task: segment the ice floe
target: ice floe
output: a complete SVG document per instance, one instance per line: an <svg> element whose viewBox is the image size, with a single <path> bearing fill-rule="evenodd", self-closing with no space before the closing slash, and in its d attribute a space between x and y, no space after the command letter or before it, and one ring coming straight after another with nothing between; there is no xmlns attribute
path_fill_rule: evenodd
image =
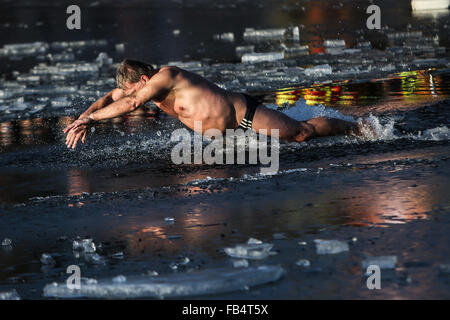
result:
<svg viewBox="0 0 450 320"><path fill-rule="evenodd" d="M349 251L349 246L347 242L338 240L331 240L315 239L314 241L316 245L316 250L317 254L323 255L326 254L336 254L344 252Z"/></svg>
<svg viewBox="0 0 450 320"><path fill-rule="evenodd" d="M271 253L270 251L274 245L269 243L264 243L261 241L256 239L250 238L246 244L239 244L234 247L228 247L223 250L228 255L234 258L249 259L254 259L258 260L267 258Z"/></svg>
<svg viewBox="0 0 450 320"><path fill-rule="evenodd" d="M127 277L125 282L114 282L110 279L100 280L93 284L82 284L80 289L69 289L65 283L58 284L54 283L49 284L44 287L43 292L44 297L73 298L139 298L143 297L166 298L173 298L217 294L242 290L246 287L251 287L276 281L283 275L284 271L280 266L257 266L259 267L239 268L226 268L214 269L185 273L176 273L165 276L152 277L146 276Z"/></svg>
<svg viewBox="0 0 450 320"><path fill-rule="evenodd" d="M395 269L396 267L397 261L397 257L395 256L378 256L374 257L368 257L363 261L362 262L362 267L363 269L367 269L370 265L375 265L379 267L381 269Z"/></svg>

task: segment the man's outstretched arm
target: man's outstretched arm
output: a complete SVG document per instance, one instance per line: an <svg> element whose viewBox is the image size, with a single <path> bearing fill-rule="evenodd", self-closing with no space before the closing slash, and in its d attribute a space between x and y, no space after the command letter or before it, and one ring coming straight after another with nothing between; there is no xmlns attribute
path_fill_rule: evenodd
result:
<svg viewBox="0 0 450 320"><path fill-rule="evenodd" d="M89 114L87 117L79 119L64 129L64 132L68 132L75 137L67 144L70 147L75 148L77 142L79 138L79 132L93 121L103 120L116 117L133 111L153 98L158 96L172 89L173 81L169 70L160 72L151 78L143 87L133 94L126 96L112 103L107 106Z"/></svg>
<svg viewBox="0 0 450 320"><path fill-rule="evenodd" d="M99 99L95 102L85 111L80 115L78 119L81 119L87 117L94 112L107 106L116 101L120 99L124 96L124 92L122 89L116 88L115 88L104 96Z"/></svg>
<svg viewBox="0 0 450 320"><path fill-rule="evenodd" d="M96 101L85 111L78 117L78 121L80 119L86 118L92 113L118 100L124 96L124 90L117 88L111 91ZM72 144L74 148L77 142L80 138L83 143L85 142L87 131L87 127L85 124L76 134L73 130L69 132L71 125L70 125L63 129L63 133L68 133L66 137L66 144L69 148Z"/></svg>

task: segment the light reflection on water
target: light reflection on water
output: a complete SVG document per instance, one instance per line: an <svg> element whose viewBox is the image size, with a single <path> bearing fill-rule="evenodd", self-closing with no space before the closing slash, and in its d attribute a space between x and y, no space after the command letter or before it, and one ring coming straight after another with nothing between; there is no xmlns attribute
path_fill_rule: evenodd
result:
<svg viewBox="0 0 450 320"><path fill-rule="evenodd" d="M370 81L355 83L348 81L343 81L330 84L320 84L310 87L287 88L278 90L274 95L276 104L281 106L285 104L291 105L301 98L305 100L308 105L321 104L343 110L347 107L355 107L363 111L364 107L369 107L378 104L391 106L395 103L405 105L415 105L432 102L438 99L444 99L450 97L449 73L434 75L427 70L419 70L417 71L401 72L382 79L375 79Z"/></svg>
<svg viewBox="0 0 450 320"><path fill-rule="evenodd" d="M428 219L435 207L448 205L448 199L444 191L450 186L447 178L433 174L416 175L402 174L378 177L372 173L363 173L363 177L344 174L325 178L319 182L298 180L298 183L282 191L263 191L257 202L245 199L252 196L247 194L241 198L237 195L233 196L234 201L222 201L219 207L216 203L200 202L195 205L181 203L175 207L148 208L148 214L138 219L126 219L113 233L125 229L134 231L127 235L128 249L131 256L139 256L144 249L149 252L156 250L174 250L181 247L194 248L212 255L217 255L215 243L220 241L228 242L233 235L228 233L230 229L236 228L245 242L249 235L261 239L272 239L273 233L283 232L288 239L295 238L300 234L319 231L323 228L329 228L336 225L386 227L393 224L402 224L415 220ZM164 223L163 215L176 218L174 223ZM180 235L182 239L168 240L167 235ZM227 234L221 241L218 235L223 232Z"/></svg>

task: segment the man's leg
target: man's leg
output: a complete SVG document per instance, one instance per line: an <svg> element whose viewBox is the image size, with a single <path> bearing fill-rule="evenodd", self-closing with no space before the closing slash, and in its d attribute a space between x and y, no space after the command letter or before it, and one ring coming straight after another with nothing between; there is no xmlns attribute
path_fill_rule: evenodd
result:
<svg viewBox="0 0 450 320"><path fill-rule="evenodd" d="M291 141L301 142L309 139L315 137L335 135L354 134L359 134L359 126L355 123L333 118L321 117L314 118L307 121L298 121L289 117L281 112L263 106L259 106L256 110L252 126L253 130L257 132L262 129L267 129L267 134L270 135L270 129L279 129L279 137L284 140Z"/></svg>

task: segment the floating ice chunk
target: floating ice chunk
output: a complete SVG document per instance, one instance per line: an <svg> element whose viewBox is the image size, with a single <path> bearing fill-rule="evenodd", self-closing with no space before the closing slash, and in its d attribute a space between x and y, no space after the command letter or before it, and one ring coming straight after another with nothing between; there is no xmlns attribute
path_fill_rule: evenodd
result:
<svg viewBox="0 0 450 320"><path fill-rule="evenodd" d="M242 63L254 63L268 61L273 61L280 60L284 59L284 53L282 52L268 52L264 53L247 53L243 54L241 59Z"/></svg>
<svg viewBox="0 0 450 320"><path fill-rule="evenodd" d="M20 75L16 77L16 80L19 82L24 82L37 83L41 80L39 75Z"/></svg>
<svg viewBox="0 0 450 320"><path fill-rule="evenodd" d="M297 266L302 267L309 267L310 265L310 261L306 259L301 259L297 261L296 264Z"/></svg>
<svg viewBox="0 0 450 320"><path fill-rule="evenodd" d="M359 48L355 49L345 49L344 48L343 53L348 54L356 54L361 53L361 49L357 49Z"/></svg>
<svg viewBox="0 0 450 320"><path fill-rule="evenodd" d="M450 5L450 0L411 0L411 6L413 11L420 11L425 10L423 11L431 10L448 9Z"/></svg>
<svg viewBox="0 0 450 320"><path fill-rule="evenodd" d="M8 238L4 238L1 244L3 246L11 246L12 244L12 240Z"/></svg>
<svg viewBox="0 0 450 320"><path fill-rule="evenodd" d="M245 41L249 41L272 40L276 40L283 39L286 31L286 29L263 29L259 30L251 29L249 28L244 31L243 37Z"/></svg>
<svg viewBox="0 0 450 320"><path fill-rule="evenodd" d="M285 58L293 58L301 56L308 55L309 53L309 46L305 45L306 46L297 46L289 48L285 48L284 53Z"/></svg>
<svg viewBox="0 0 450 320"><path fill-rule="evenodd" d="M166 217L165 216L164 221L168 223L173 223L175 220L175 218L171 217Z"/></svg>
<svg viewBox="0 0 450 320"><path fill-rule="evenodd" d="M283 275L284 271L280 266L257 266L259 267L241 268L221 268L188 273L175 273L167 276L153 277L143 276L129 277L125 283L115 283L108 279L102 280L98 280L98 284L86 285L82 285L79 290L73 289L69 289L65 283L57 284L49 284L44 287L43 294L46 297L73 298L138 298L142 297L171 298L226 293L241 290L245 287L251 287L277 281Z"/></svg>
<svg viewBox="0 0 450 320"><path fill-rule="evenodd" d="M369 41L365 41L367 42L363 42L357 43L356 48L365 49L371 49L372 47L371 42Z"/></svg>
<svg viewBox="0 0 450 320"><path fill-rule="evenodd" d="M231 42L234 42L235 38L234 37L234 33L230 32L226 32L228 33L217 34L213 35L213 39L216 40Z"/></svg>
<svg viewBox="0 0 450 320"><path fill-rule="evenodd" d="M304 72L307 76L321 76L325 75L332 74L332 69L330 65L326 64L322 65L320 65L310 68L305 69Z"/></svg>
<svg viewBox="0 0 450 320"><path fill-rule="evenodd" d="M450 274L450 264L440 264L439 267L440 273L445 274Z"/></svg>
<svg viewBox="0 0 450 320"><path fill-rule="evenodd" d="M415 31L413 32L401 32L391 33L387 34L388 39L391 40L403 39L410 38L421 38L422 36L422 31Z"/></svg>
<svg viewBox="0 0 450 320"><path fill-rule="evenodd" d="M10 110L13 111L23 111L30 108L31 107L30 103L26 103L21 101L18 101L10 105Z"/></svg>
<svg viewBox="0 0 450 320"><path fill-rule="evenodd" d="M0 300L21 300L20 296L19 295L15 289L10 290L12 291L0 292Z"/></svg>
<svg viewBox="0 0 450 320"><path fill-rule="evenodd" d="M274 233L273 235L273 239L278 240L286 239L286 235L283 233Z"/></svg>
<svg viewBox="0 0 450 320"><path fill-rule="evenodd" d="M122 252L118 252L111 255L111 257L115 259L123 259L124 257L124 253Z"/></svg>
<svg viewBox="0 0 450 320"><path fill-rule="evenodd" d="M347 242L336 240L329 240L315 239L314 241L316 245L316 250L317 254L337 254L342 252L349 251L349 246Z"/></svg>
<svg viewBox="0 0 450 320"><path fill-rule="evenodd" d="M172 32L175 37L176 37L180 35L180 30L178 29L174 29Z"/></svg>
<svg viewBox="0 0 450 320"><path fill-rule="evenodd" d="M255 47L254 45L251 45L247 46L238 46L235 48L236 54L238 58L242 58L243 55L247 53L253 53L255 49Z"/></svg>
<svg viewBox="0 0 450 320"><path fill-rule="evenodd" d="M53 265L55 264L55 260L53 258L50 254L43 253L40 259L41 263L45 265Z"/></svg>
<svg viewBox="0 0 450 320"><path fill-rule="evenodd" d="M182 261L180 263L181 265L185 265L189 263L190 261L191 260L187 257L184 257Z"/></svg>
<svg viewBox="0 0 450 320"><path fill-rule="evenodd" d="M44 54L48 52L49 47L48 43L42 42L35 42L31 43L9 44L3 46L4 54L7 56L32 56L40 54Z"/></svg>
<svg viewBox="0 0 450 320"><path fill-rule="evenodd" d="M125 45L122 43L118 44L116 44L115 47L116 52L121 53L119 54L123 54L125 50Z"/></svg>
<svg viewBox="0 0 450 320"><path fill-rule="evenodd" d="M248 260L244 259L233 259L232 264L233 262L233 267L238 268L245 268L249 266L249 264Z"/></svg>
<svg viewBox="0 0 450 320"><path fill-rule="evenodd" d="M325 50L327 54L334 55L340 55L344 54L344 49L342 48L336 48L332 47L330 48L326 48Z"/></svg>
<svg viewBox="0 0 450 320"><path fill-rule="evenodd" d="M121 275L114 277L112 280L113 283L124 283L128 280L127 279L125 276Z"/></svg>
<svg viewBox="0 0 450 320"><path fill-rule="evenodd" d="M96 253L85 253L84 257L86 262L90 263L91 264L105 264L105 260L104 257L101 256Z"/></svg>
<svg viewBox="0 0 450 320"><path fill-rule="evenodd" d="M107 53L103 52L100 52L98 56L95 61L101 66L106 65L111 65L113 61L112 58L108 57Z"/></svg>
<svg viewBox="0 0 450 320"><path fill-rule="evenodd" d="M67 42L52 42L50 45L51 49L56 50L62 50L70 48L74 48L95 47L100 47L105 46L107 45L107 41L102 39L100 40L87 40Z"/></svg>
<svg viewBox="0 0 450 320"><path fill-rule="evenodd" d="M50 60L54 62L65 62L74 61L75 59L75 55L72 53L68 53L64 52L66 53L56 54L50 55Z"/></svg>
<svg viewBox="0 0 450 320"><path fill-rule="evenodd" d="M324 46L328 48L344 48L346 45L345 40L342 40L338 39L336 40L325 40L324 42Z"/></svg>
<svg viewBox="0 0 450 320"><path fill-rule="evenodd" d="M300 27L296 26L292 29L293 36L293 40L297 42L300 42L300 33L299 28Z"/></svg>
<svg viewBox="0 0 450 320"><path fill-rule="evenodd" d="M249 241L248 239L247 244L260 244L264 243L262 241L255 238L249 238Z"/></svg>
<svg viewBox="0 0 450 320"><path fill-rule="evenodd" d="M52 107L58 108L61 107L65 107L70 105L70 103L67 98L68 97L57 97L59 98L52 99L50 103Z"/></svg>
<svg viewBox="0 0 450 320"><path fill-rule="evenodd" d="M3 99L7 99L12 97L19 94L17 93L19 92L16 92L12 90L10 90L0 89L0 98Z"/></svg>
<svg viewBox="0 0 450 320"><path fill-rule="evenodd" d="M396 267L397 261L397 257L395 256L379 256L375 257L367 257L367 259L362 262L362 267L365 271L370 265L376 265L381 269L395 269Z"/></svg>
<svg viewBox="0 0 450 320"><path fill-rule="evenodd" d="M234 247L229 247L224 249L225 253L230 256L235 258L250 259L264 259L268 257L273 246L273 244L263 243L259 240L252 238L248 240L247 244L241 244Z"/></svg>
<svg viewBox="0 0 450 320"><path fill-rule="evenodd" d="M96 279L92 278L88 278L82 277L81 280L83 283L84 284L96 284L99 282Z"/></svg>
<svg viewBox="0 0 450 320"><path fill-rule="evenodd" d="M79 251L83 251L88 253L92 253L96 251L96 247L95 244L92 239L85 239L81 240L74 240L73 243L73 250Z"/></svg>

